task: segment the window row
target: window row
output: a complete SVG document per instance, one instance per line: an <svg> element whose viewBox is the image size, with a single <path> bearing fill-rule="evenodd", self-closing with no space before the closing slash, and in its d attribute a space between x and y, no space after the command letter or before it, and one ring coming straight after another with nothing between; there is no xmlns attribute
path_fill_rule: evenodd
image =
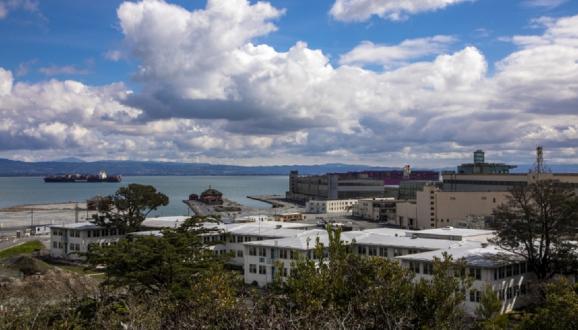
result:
<svg viewBox="0 0 578 330"><path fill-rule="evenodd" d="M497 268L494 269L494 280L502 279L505 278L519 275L524 274L527 272L527 267L526 263L518 263L520 264L516 264L504 266Z"/></svg>

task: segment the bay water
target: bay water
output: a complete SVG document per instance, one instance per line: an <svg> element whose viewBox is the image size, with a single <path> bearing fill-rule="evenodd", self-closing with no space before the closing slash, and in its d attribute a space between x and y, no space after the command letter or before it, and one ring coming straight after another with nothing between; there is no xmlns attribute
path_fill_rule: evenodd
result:
<svg viewBox="0 0 578 330"><path fill-rule="evenodd" d="M187 215L188 207L181 201L188 198L189 194L194 193L199 194L210 186L222 192L224 197L244 205L255 207L269 207L268 204L245 198L249 195L269 195L276 194L283 195L288 188L288 176L129 176L123 178L123 182L117 183L44 183L43 177L0 177L0 208L26 204L35 204L69 202L83 202L87 199L97 195L105 196L113 194L119 187L134 183L151 185L169 197L170 202L168 206L160 208L155 212L151 213L151 216Z"/></svg>

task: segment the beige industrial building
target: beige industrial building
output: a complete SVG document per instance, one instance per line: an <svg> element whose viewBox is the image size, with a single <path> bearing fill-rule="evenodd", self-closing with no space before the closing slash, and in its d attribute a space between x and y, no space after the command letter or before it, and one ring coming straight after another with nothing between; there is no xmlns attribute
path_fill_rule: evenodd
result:
<svg viewBox="0 0 578 330"><path fill-rule="evenodd" d="M373 198L369 199L360 199L353 207L352 215L357 218L373 221L386 222L391 222L395 223L396 217L396 200L393 198Z"/></svg>
<svg viewBox="0 0 578 330"><path fill-rule="evenodd" d="M508 192L502 191L463 192L447 191L443 191L435 186L425 186L423 190L417 193L415 201L406 201L397 203L396 212L397 220L397 224L404 228L421 229L438 228L450 226L461 227L483 227L483 221L475 226L470 225L476 219L488 217L492 215L494 209L507 201Z"/></svg>

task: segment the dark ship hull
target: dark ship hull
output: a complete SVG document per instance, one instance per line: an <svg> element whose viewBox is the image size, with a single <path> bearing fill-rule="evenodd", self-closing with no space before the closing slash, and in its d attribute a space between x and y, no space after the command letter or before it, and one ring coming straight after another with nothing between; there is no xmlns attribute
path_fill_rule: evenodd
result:
<svg viewBox="0 0 578 330"><path fill-rule="evenodd" d="M110 183L114 183L121 182L122 180L121 176L111 176L103 177L96 175L83 175L73 174L75 175L51 176L45 177L44 180L45 183L86 183L84 182L93 183L99 183L103 182Z"/></svg>

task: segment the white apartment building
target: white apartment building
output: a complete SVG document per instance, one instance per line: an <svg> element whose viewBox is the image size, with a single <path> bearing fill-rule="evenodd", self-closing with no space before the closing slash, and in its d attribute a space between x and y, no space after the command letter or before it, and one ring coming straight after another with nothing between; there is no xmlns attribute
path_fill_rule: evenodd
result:
<svg viewBox="0 0 578 330"><path fill-rule="evenodd" d="M80 260L84 259L83 254L88 252L89 246L93 244L103 245L113 243L125 236L124 232L120 230L108 228L104 228L88 222L77 223L62 225L55 225L51 226L50 245L50 255L55 258L63 258L73 260Z"/></svg>
<svg viewBox="0 0 578 330"><path fill-rule="evenodd" d="M461 259L465 260L467 267L467 274L473 278L473 284L465 294L464 310L470 315L474 315L481 299L482 294L486 287L490 287L502 302L502 312L508 312L529 303L531 299L531 288L528 281L532 276L522 258L491 245L484 244L480 247L464 247L439 250L397 257L404 266L415 272L417 281L423 278L430 279L433 275L432 261L436 258L442 258L444 252L452 256L454 260Z"/></svg>
<svg viewBox="0 0 578 330"><path fill-rule="evenodd" d="M349 215L353 214L352 213L353 207L357 204L358 200L354 199L342 199L340 200L311 200L306 202L305 213L322 214Z"/></svg>
<svg viewBox="0 0 578 330"><path fill-rule="evenodd" d="M315 227L315 225L307 224L267 221L269 222L257 223L231 224L224 225L223 233L226 234L223 240L223 244L215 246L216 253L230 253L232 257L228 263L238 266L244 266L244 260L245 254L244 243L250 242L284 238L297 236L306 230Z"/></svg>
<svg viewBox="0 0 578 330"><path fill-rule="evenodd" d="M427 231L407 231L396 229L380 228L365 231L343 232L341 236L343 242L351 246L354 253L370 257L381 257L400 261L402 265L416 272L416 280L432 277L434 258L441 258L444 252L449 254L456 260L462 258L466 261L469 274L474 280L472 287L466 292L465 311L473 316L480 301L483 290L489 285L503 302L502 311L507 312L528 303L530 290L528 283L529 274L525 263L518 257L510 255L487 243L487 239L493 233L483 230L449 228ZM328 246L328 235L326 231L317 229L303 232L296 236L281 239L257 241L244 244L244 276L246 284L256 284L262 287L272 283L277 274L283 277L290 276L293 262L300 257L313 258L317 241Z"/></svg>

